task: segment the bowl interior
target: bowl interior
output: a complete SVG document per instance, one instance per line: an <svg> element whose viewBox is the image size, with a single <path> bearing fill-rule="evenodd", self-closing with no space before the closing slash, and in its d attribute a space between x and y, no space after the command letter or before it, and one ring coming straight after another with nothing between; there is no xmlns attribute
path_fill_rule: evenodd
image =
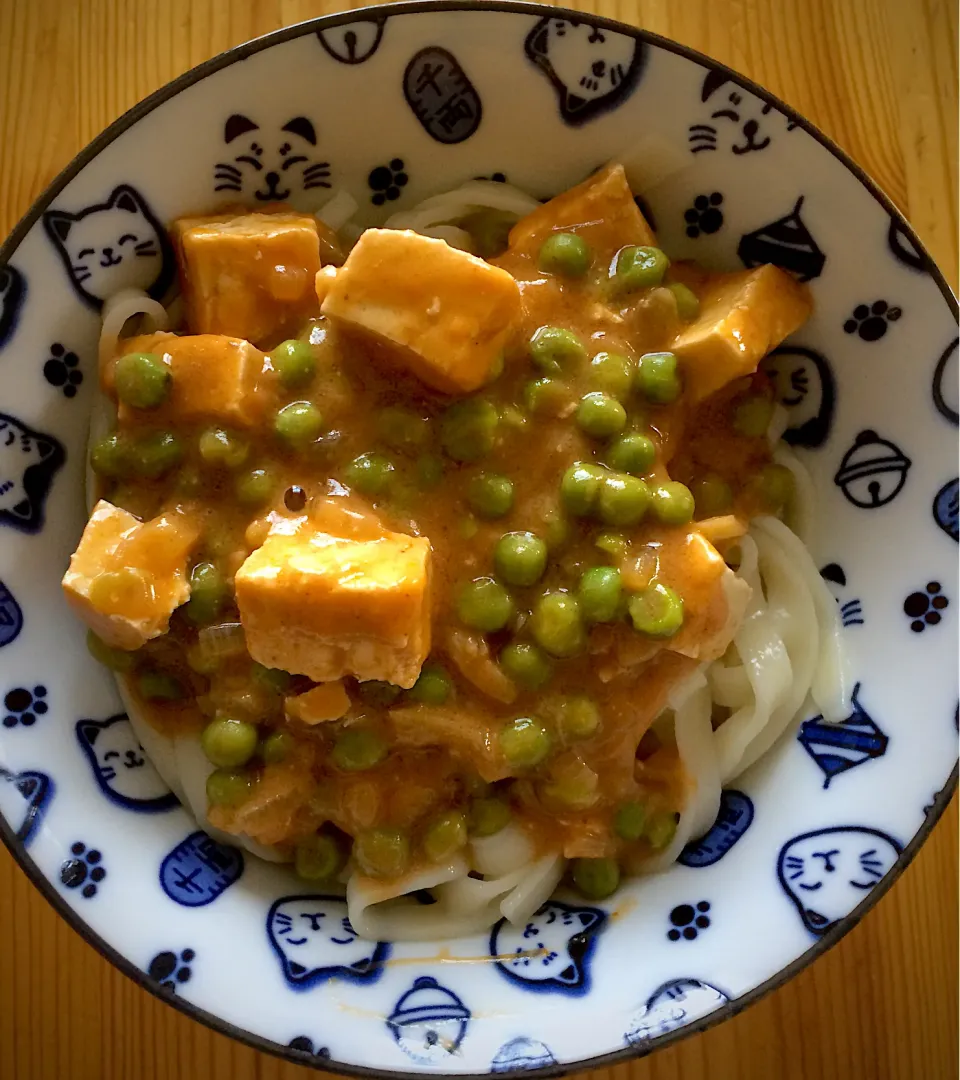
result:
<svg viewBox="0 0 960 1080"><path fill-rule="evenodd" d="M0 254L0 462L0 695L0 799L4 840L58 907L127 970L204 1019L267 1048L344 1071L484 1073L556 1067L626 1051L642 1052L679 1029L723 1013L840 936L907 860L953 790L957 752L957 330L955 301L910 230L876 189L802 120L748 82L673 45L620 26L531 5L401 5L319 20L236 50L191 73L125 117L81 156L31 211ZM668 253L719 268L774 262L811 285L817 312L777 354L778 392L790 415L789 435L815 479L819 519L814 555L840 606L857 690L850 719L833 728L809 716L725 795L718 822L668 873L626 884L609 903L590 905L561 892L522 930L499 924L490 935L439 944L372 943L355 937L341 900L314 894L289 872L205 839L141 753L109 675L88 658L82 627L63 603L58 581L84 524L84 448L95 395L100 302L123 284L159 289L173 271L161 223L224 201L280 199L314 210L341 188L358 199L363 226L472 177L504 178L540 197L559 192L611 158L623 161ZM80 269L82 248L101 250L129 223L147 244L140 258ZM532 939L548 948L534 961L523 955ZM107 752L118 750L128 767L108 767ZM291 145L302 160L284 169Z"/></svg>

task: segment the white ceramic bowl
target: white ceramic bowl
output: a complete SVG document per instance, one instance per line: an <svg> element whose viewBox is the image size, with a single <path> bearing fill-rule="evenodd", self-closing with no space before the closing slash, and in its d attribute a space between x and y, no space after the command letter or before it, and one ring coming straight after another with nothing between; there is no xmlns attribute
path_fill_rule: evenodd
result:
<svg viewBox="0 0 960 1080"><path fill-rule="evenodd" d="M875 185L812 125L750 81L675 44L615 23L529 4L444 2L354 11L283 30L213 59L162 89L112 125L53 182L0 250L0 762L3 839L40 890L72 925L125 972L193 1017L266 1050L345 1071L482 1073L606 1064L730 1015L822 953L859 919L910 860L957 785L957 304L909 226ZM817 312L781 355L781 399L791 411L790 435L816 480L821 525L814 552L841 605L857 689L855 711L841 728L823 728L811 717L726 794L718 824L666 874L625 884L608 905L588 906L561 894L521 933L499 925L490 936L439 945L366 943L343 926L343 901L314 897L286 871L207 841L140 753L109 675L87 657L83 628L66 609L58 583L84 522L84 449L95 384L99 300L126 283L162 290L173 268L158 224L223 199L277 197L314 209L337 187L357 196L364 225L471 177L501 174L540 197L558 192L614 157L624 161L669 254L720 267L773 261L811 284ZM534 937L551 951L534 962L502 960ZM156 242L133 258L116 242L125 231ZM89 276L70 270L86 247L96 249ZM284 143L305 159L284 171Z"/></svg>

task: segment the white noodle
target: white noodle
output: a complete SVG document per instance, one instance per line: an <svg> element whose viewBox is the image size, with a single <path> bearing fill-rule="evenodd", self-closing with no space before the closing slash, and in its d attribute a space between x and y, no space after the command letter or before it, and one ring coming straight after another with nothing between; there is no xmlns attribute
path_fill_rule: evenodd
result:
<svg viewBox="0 0 960 1080"><path fill-rule="evenodd" d="M334 231L338 231L352 218L359 208L358 202L343 188L334 193L319 211L315 215L319 221Z"/></svg>
<svg viewBox="0 0 960 1080"><path fill-rule="evenodd" d="M99 342L98 355L101 364L115 355L125 326L133 319L141 316L141 323L147 324L137 329L147 333L166 330L170 324L167 311L163 305L149 297L144 291L130 288L120 291L105 302L102 313L102 324Z"/></svg>

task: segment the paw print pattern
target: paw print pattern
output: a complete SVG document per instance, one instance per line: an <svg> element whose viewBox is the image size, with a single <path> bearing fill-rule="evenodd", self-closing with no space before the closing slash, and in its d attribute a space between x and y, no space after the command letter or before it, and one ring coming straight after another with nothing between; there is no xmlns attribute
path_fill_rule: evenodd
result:
<svg viewBox="0 0 960 1080"><path fill-rule="evenodd" d="M902 311L899 307L891 306L884 300L878 300L870 305L860 304L855 307L851 317L844 322L844 331L849 334L857 333L863 341L872 342L879 340L886 334L889 324L900 319Z"/></svg>
<svg viewBox="0 0 960 1080"><path fill-rule="evenodd" d="M912 620L910 624L911 630L918 633L923 631L927 626L937 625L942 619L941 613L949 604L948 598L942 594L940 582L932 581L926 585L925 592L913 592L905 600L903 604L903 612Z"/></svg>
<svg viewBox="0 0 960 1080"><path fill-rule="evenodd" d="M3 718L3 727L12 728L19 724L28 727L34 724L38 716L45 714L48 710L48 704L44 699L48 693L44 685L36 685L31 691L23 687L18 687L8 691L4 698L4 705L6 713Z"/></svg>
<svg viewBox="0 0 960 1080"><path fill-rule="evenodd" d="M182 985L189 981L192 975L190 964L195 958L195 952L191 949L185 949L178 955L172 951L164 951L157 954L151 961L147 970L148 977L158 983L162 989L175 993L178 984Z"/></svg>
<svg viewBox="0 0 960 1080"><path fill-rule="evenodd" d="M706 901L700 901L694 906L690 904L681 904L672 909L669 916L671 927L666 935L670 941L689 940L695 940L700 932L710 928L711 921L707 913L710 911L710 903Z"/></svg>
<svg viewBox="0 0 960 1080"><path fill-rule="evenodd" d="M389 165L382 165L373 169L368 176L368 184L372 192L371 201L376 206L383 205L385 201L394 201L399 198L402 189L408 182L409 177L404 170L404 163L402 159L396 158L390 161Z"/></svg>
<svg viewBox="0 0 960 1080"><path fill-rule="evenodd" d="M66 350L62 344L54 343L50 348L50 357L45 363L43 369L44 378L52 386L61 389L64 396L69 399L75 397L78 387L83 383L83 373L78 369L79 358L74 352Z"/></svg>
<svg viewBox="0 0 960 1080"><path fill-rule="evenodd" d="M289 1048L311 1056L326 1059L330 1059L330 1052L328 1048L324 1046L315 1046L310 1037L301 1035L294 1038L287 1044Z"/></svg>
<svg viewBox="0 0 960 1080"><path fill-rule="evenodd" d="M81 888L81 895L88 900L97 894L97 884L103 881L107 873L106 869L101 865L102 855L98 849L89 849L81 842L75 842L71 848L72 858L63 862L60 869L60 881L69 889Z"/></svg>
<svg viewBox="0 0 960 1080"><path fill-rule="evenodd" d="M719 208L723 201L723 195L716 191L708 195L700 195L695 198L693 206L685 211L684 218L687 224L686 233L688 237L695 239L702 234L713 234L719 231L724 221L723 213Z"/></svg>

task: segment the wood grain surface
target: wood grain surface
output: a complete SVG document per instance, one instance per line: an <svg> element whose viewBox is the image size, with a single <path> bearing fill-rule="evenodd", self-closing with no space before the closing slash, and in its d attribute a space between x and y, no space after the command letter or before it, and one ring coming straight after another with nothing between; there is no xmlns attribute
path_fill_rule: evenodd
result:
<svg viewBox="0 0 960 1080"><path fill-rule="evenodd" d="M761 82L819 125L871 173L911 220L955 289L957 285L957 0L594 0L572 6L631 22L699 49ZM956 798L912 866L864 922L811 968L735 1019L654 1056L588 1075L594 1080L942 1080L958 1077L958 831ZM256 35L351 5L324 0L0 0L0 235L5 235L60 169L105 126L137 101L198 62ZM0 850L0 1078L12 1080L304 1080L313 1074L233 1043L173 1011L117 972L59 920L4 851Z"/></svg>

